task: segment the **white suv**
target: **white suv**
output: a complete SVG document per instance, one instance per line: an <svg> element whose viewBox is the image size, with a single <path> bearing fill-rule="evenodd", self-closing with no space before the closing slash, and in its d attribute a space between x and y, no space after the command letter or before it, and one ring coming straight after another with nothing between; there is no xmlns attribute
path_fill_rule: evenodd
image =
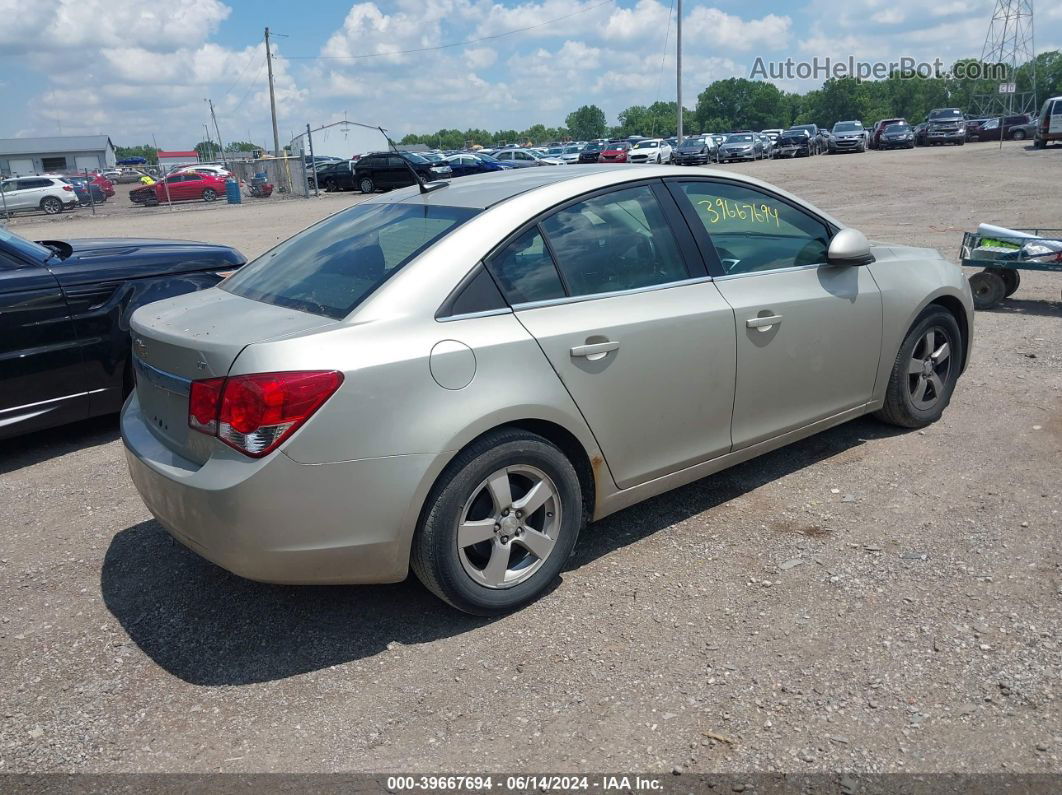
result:
<svg viewBox="0 0 1062 795"><path fill-rule="evenodd" d="M671 162L672 147L662 139L643 139L633 143L628 155L628 161L632 163L651 163L658 164Z"/></svg>
<svg viewBox="0 0 1062 795"><path fill-rule="evenodd" d="M70 209L78 205L78 199L74 187L57 176L25 176L6 179L0 184L2 195L0 199L0 212L17 212L41 210L48 214L59 214L65 209Z"/></svg>

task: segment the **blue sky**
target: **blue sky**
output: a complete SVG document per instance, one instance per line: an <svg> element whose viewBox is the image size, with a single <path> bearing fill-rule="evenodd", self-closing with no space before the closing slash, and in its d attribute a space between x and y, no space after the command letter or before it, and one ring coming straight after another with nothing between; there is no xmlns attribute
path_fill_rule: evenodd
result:
<svg viewBox="0 0 1062 795"><path fill-rule="evenodd" d="M0 102L0 137L106 132L118 145L156 142L163 148L187 148L203 138L209 115L204 98L213 98L224 139L271 140L262 29L267 24L276 33L274 62L282 145L309 123L316 126L343 118L383 126L400 135L447 127L524 128L535 121L559 126L568 112L582 104L599 104L611 122L625 106L675 98L672 1L666 0L381 0L376 2L261 0L0 0ZM908 56L925 60L979 56L994 2L990 0L819 0L805 3L755 0L684 0L684 101L691 108L700 89L716 78L749 75L754 59L856 58L874 62ZM1036 21L1037 51L1062 48L1062 3L1040 3ZM487 37L484 42L396 56L395 52ZM336 132L324 147L342 146ZM791 91L814 85L782 84Z"/></svg>

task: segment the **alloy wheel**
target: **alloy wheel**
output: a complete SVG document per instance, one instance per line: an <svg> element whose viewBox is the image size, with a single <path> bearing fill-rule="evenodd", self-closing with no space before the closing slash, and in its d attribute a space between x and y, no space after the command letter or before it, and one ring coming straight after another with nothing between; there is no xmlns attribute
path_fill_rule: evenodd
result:
<svg viewBox="0 0 1062 795"><path fill-rule="evenodd" d="M917 409L925 411L933 408L940 400L945 393L952 365L952 341L948 332L940 326L931 326L923 335L914 348L908 364L908 388L912 403Z"/></svg>
<svg viewBox="0 0 1062 795"><path fill-rule="evenodd" d="M461 564L465 572L478 584L494 589L510 588L532 577L553 551L561 525L562 507L559 491L548 475L536 467L521 464L508 466L493 473L476 487L462 508L457 533L457 544Z"/></svg>

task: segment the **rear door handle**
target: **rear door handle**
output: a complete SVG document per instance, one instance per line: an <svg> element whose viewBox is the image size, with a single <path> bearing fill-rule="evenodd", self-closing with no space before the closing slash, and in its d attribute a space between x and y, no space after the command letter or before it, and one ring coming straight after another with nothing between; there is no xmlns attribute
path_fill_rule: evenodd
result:
<svg viewBox="0 0 1062 795"><path fill-rule="evenodd" d="M572 347L569 354L573 357L584 357L590 360L599 360L609 353L618 349L621 344L617 341L607 341L603 342Z"/></svg>
<svg viewBox="0 0 1062 795"><path fill-rule="evenodd" d="M769 316L750 318L746 320L746 324L747 328L756 328L763 329L780 324L782 317L781 315L773 315Z"/></svg>

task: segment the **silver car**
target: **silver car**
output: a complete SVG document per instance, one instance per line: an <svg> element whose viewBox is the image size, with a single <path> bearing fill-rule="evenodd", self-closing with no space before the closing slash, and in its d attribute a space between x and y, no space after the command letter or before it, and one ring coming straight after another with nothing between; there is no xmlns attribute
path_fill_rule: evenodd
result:
<svg viewBox="0 0 1062 795"><path fill-rule="evenodd" d="M411 568L428 588L455 607L479 615L509 611L537 597L559 575L586 523L868 412L910 429L939 419L969 356L973 322L971 293L960 269L931 250L875 243L796 197L755 179L700 168L588 166L582 169L532 169L469 177L427 192L412 188L379 195L327 218L266 253L212 289L147 305L131 317L136 388L122 412L122 434L132 478L150 511L181 543L238 575L278 583L377 583L403 580Z"/></svg>

